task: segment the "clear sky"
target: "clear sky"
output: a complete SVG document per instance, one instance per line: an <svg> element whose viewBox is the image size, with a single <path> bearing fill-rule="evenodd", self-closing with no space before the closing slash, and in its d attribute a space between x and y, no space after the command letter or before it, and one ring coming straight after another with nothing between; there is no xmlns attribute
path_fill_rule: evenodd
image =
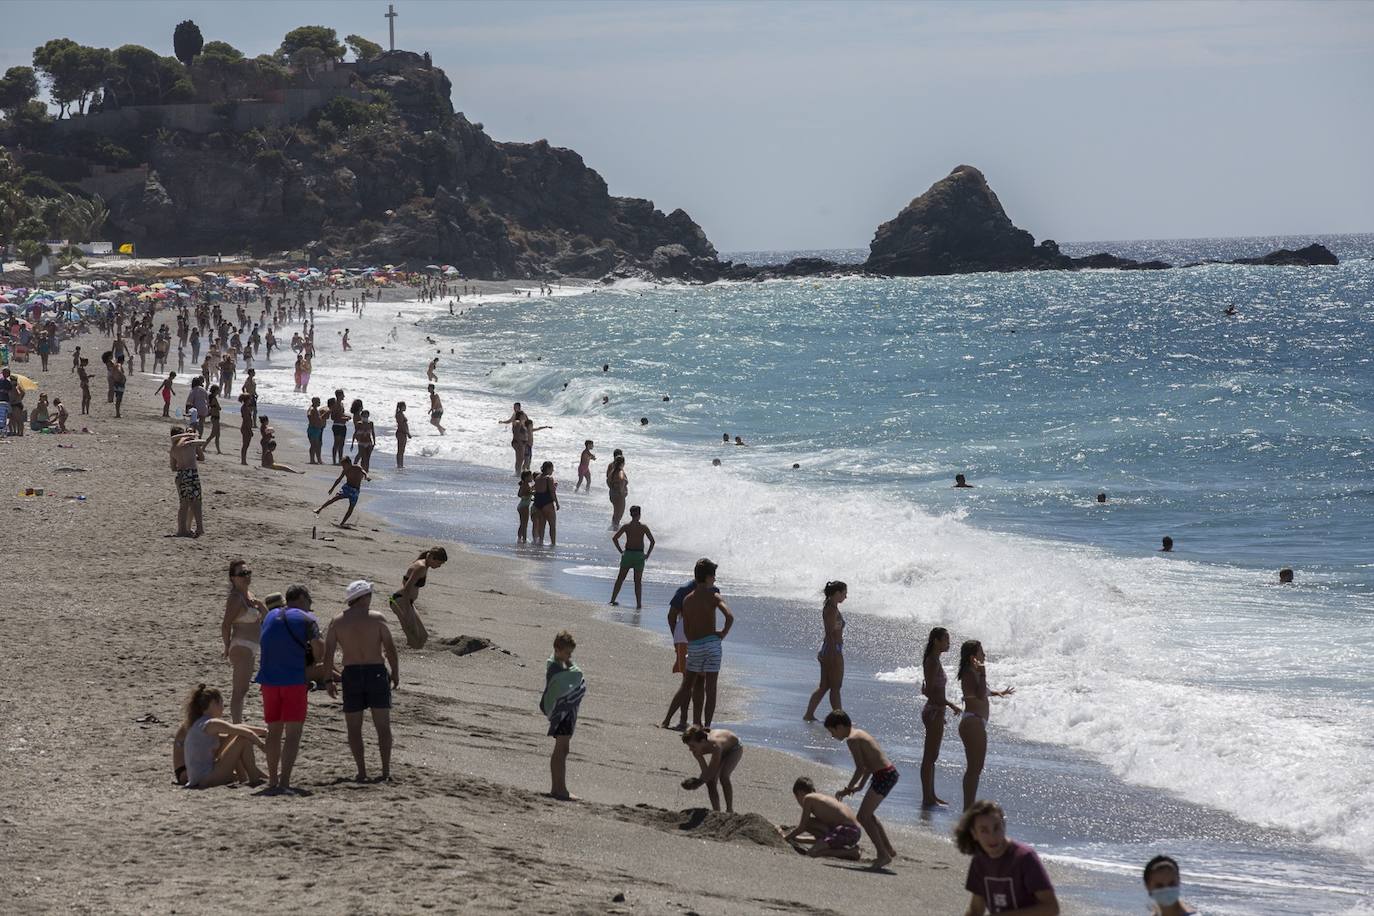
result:
<svg viewBox="0 0 1374 916"><path fill-rule="evenodd" d="M497 139L542 139L577 150L617 194L648 197L665 210L683 206L721 250L866 247L876 226L960 162L980 166L1015 222L1041 238L1083 240L1374 231L1374 2L878 2L449 2L397 0L397 47L430 53L454 83L454 105ZM295 25L321 24L386 43L386 3L231 0L160 2L129 0L0 1L0 68L30 62L33 48L53 36L109 47L138 42L170 55L175 22L192 17L208 40L223 39L252 55L272 50Z"/></svg>

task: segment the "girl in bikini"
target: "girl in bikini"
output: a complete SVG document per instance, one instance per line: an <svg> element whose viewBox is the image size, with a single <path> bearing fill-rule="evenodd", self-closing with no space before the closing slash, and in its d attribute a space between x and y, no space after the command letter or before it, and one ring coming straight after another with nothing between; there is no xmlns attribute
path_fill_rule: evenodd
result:
<svg viewBox="0 0 1374 916"><path fill-rule="evenodd" d="M220 390L219 385L212 385L208 394L207 405L211 427L211 431L206 441L207 445L213 442L215 446L217 454L221 454L220 443L220 417L221 409L218 394Z"/></svg>
<svg viewBox="0 0 1374 916"><path fill-rule="evenodd" d="M525 470L521 472L521 477L518 489L518 502L517 511L519 522L517 534L517 543L527 543L528 539L527 533L530 517L533 494L533 475L531 471Z"/></svg>
<svg viewBox="0 0 1374 916"><path fill-rule="evenodd" d="M232 669L231 718L234 723L242 722L243 705L255 670L259 648L260 627L267 610L265 605L253 595L249 588L252 573L244 559L234 559L229 566L230 591L227 597L221 626L225 657L229 659Z"/></svg>
<svg viewBox="0 0 1374 916"><path fill-rule="evenodd" d="M442 567L448 558L444 547L436 546L428 549L409 565L403 575L402 588L390 596L389 605L401 622L411 648L422 648L427 641L428 633L416 612L414 604L418 597L419 590L426 585L428 571Z"/></svg>
<svg viewBox="0 0 1374 916"><path fill-rule="evenodd" d="M938 758L944 732L946 707L959 716L961 708L946 699L947 678L940 659L941 654L950 648L949 632L943 627L935 627L930 632L923 657L923 676L922 693L926 698L926 703L921 712L921 718L925 731L925 739L921 766L922 796L922 806L926 808L948 804L936 795L934 788L935 763Z"/></svg>
<svg viewBox="0 0 1374 916"><path fill-rule="evenodd" d="M828 691L832 710L842 710L841 693L844 674L843 635L845 620L838 607L847 599L847 585L839 580L826 583L823 592L825 599L822 617L824 632L823 642L817 657L820 667L820 684L811 696L803 721L816 721L815 711Z"/></svg>
<svg viewBox="0 0 1374 916"><path fill-rule="evenodd" d="M241 465L247 465L246 456L251 444L254 433L252 401L250 396L242 391L238 398L241 406Z"/></svg>
<svg viewBox="0 0 1374 916"><path fill-rule="evenodd" d="M959 733L965 747L967 767L963 782L964 810L968 810L977 799L977 790L987 751L987 723L990 717L990 697L1010 697L1014 692L1014 688L998 691L989 691L987 684L984 651L980 641L972 640L962 643L960 663L957 676L962 688L965 708L959 723Z"/></svg>
<svg viewBox="0 0 1374 916"><path fill-rule="evenodd" d="M535 543L542 544L545 526L548 530L550 547L556 546L556 513L560 507L558 501L556 492L557 484L553 476L554 463L546 460L542 465L539 477L535 480L533 494L534 527Z"/></svg>

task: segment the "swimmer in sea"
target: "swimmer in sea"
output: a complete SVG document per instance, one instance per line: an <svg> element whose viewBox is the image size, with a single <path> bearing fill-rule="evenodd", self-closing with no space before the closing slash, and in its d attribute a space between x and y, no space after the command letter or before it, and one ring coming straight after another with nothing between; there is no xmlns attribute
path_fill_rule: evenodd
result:
<svg viewBox="0 0 1374 916"><path fill-rule="evenodd" d="M812 693L803 720L809 722L816 721L816 708L828 692L832 710L842 709L841 694L844 675L843 636L845 620L838 606L847 599L847 585L841 581L826 582L823 591L825 600L822 615L824 637L817 657L820 667L820 682L818 688Z"/></svg>
<svg viewBox="0 0 1374 916"><path fill-rule="evenodd" d="M590 473L590 462L595 461L596 457L592 451L594 444L592 439L584 441L584 448L580 456L578 468L578 478L574 493L578 493L585 479L588 494L590 492L592 481Z"/></svg>
<svg viewBox="0 0 1374 916"><path fill-rule="evenodd" d="M1010 697L1014 692L1014 687L1000 691L989 691L987 684L984 651L980 641L971 640L963 642L957 678L962 686L965 709L959 723L959 733L965 748L967 765L963 783L963 810L968 810L977 799L977 790L987 751L987 723L990 717L990 697Z"/></svg>
<svg viewBox="0 0 1374 916"><path fill-rule="evenodd" d="M922 786L922 807L944 806L948 804L936 794L934 785L935 767L940 751L945 725L945 710L950 709L956 716L961 714L960 707L947 700L946 692L947 676L939 656L950 649L949 632L943 627L934 627L930 632L923 657L923 681L921 691L927 700L921 711L921 720L925 730L925 736L920 773Z"/></svg>
<svg viewBox="0 0 1374 916"><path fill-rule="evenodd" d="M965 475L961 473L956 474L954 488L973 488L972 484L967 483Z"/></svg>
<svg viewBox="0 0 1374 916"><path fill-rule="evenodd" d="M1294 570L1286 567L1279 571L1279 580L1280 584L1294 584Z"/></svg>
<svg viewBox="0 0 1374 916"><path fill-rule="evenodd" d="M1158 552L1173 552L1173 539L1169 536L1164 536L1162 539L1162 545Z"/></svg>

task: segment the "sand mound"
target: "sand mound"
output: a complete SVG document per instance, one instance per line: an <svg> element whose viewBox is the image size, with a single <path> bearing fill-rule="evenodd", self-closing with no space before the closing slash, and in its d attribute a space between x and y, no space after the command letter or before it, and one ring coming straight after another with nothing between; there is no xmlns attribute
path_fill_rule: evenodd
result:
<svg viewBox="0 0 1374 916"><path fill-rule="evenodd" d="M497 648L490 640L482 637L459 635L460 636L439 639L438 642L455 655L462 656L474 653L489 648Z"/></svg>
<svg viewBox="0 0 1374 916"><path fill-rule="evenodd" d="M742 841L786 851L788 846L774 825L760 815L717 812L704 808L693 808L675 812L641 804L633 807L616 806L613 811L614 816L621 820L642 824L671 832L680 832L695 838L727 842Z"/></svg>

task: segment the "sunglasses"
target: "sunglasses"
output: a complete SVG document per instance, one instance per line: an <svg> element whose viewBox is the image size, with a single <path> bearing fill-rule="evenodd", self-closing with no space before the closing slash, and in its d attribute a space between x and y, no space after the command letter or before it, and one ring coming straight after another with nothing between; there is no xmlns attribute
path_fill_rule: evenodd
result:
<svg viewBox="0 0 1374 916"><path fill-rule="evenodd" d="M231 577L252 577L252 570L242 570L238 573L231 574Z"/></svg>

